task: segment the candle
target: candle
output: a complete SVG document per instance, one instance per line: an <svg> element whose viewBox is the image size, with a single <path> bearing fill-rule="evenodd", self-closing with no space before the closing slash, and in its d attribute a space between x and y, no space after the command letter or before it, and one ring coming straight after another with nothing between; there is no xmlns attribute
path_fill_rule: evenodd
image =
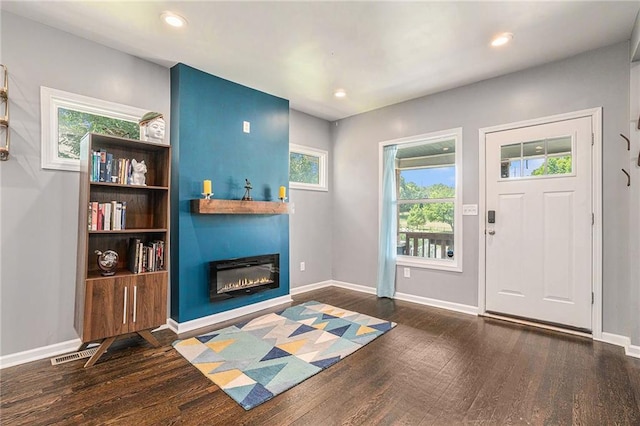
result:
<svg viewBox="0 0 640 426"><path fill-rule="evenodd" d="M280 199L284 199L286 196L286 187L284 186L280 186L279 191L279 197Z"/></svg>
<svg viewBox="0 0 640 426"><path fill-rule="evenodd" d="M211 194L212 192L212 184L211 180L204 180L203 185L203 193L206 194Z"/></svg>

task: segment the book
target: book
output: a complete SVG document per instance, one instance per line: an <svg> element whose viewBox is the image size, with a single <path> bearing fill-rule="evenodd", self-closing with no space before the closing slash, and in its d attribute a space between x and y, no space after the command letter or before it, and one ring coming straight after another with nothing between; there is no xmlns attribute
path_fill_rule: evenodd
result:
<svg viewBox="0 0 640 426"><path fill-rule="evenodd" d="M99 168L99 181L101 182L105 182L106 172L106 154L107 154L105 150L101 149L99 152L100 159Z"/></svg>
<svg viewBox="0 0 640 426"><path fill-rule="evenodd" d="M103 230L104 228L103 221L104 223L104 204L99 202L98 207L97 226L97 230Z"/></svg>
<svg viewBox="0 0 640 426"><path fill-rule="evenodd" d="M104 203L105 216L104 225L104 230L111 230L112 216L111 207L111 203Z"/></svg>
<svg viewBox="0 0 640 426"><path fill-rule="evenodd" d="M142 241L138 238L129 238L128 261L128 265L129 269L133 274L138 273L138 268L139 248Z"/></svg>
<svg viewBox="0 0 640 426"><path fill-rule="evenodd" d="M121 230L122 228L121 219L122 221L122 203L120 202L116 202L115 207L116 205L115 210L113 214L114 216L115 227L112 229L117 230Z"/></svg>
<svg viewBox="0 0 640 426"><path fill-rule="evenodd" d="M112 182L113 170L114 163L113 160L113 154L107 152L106 157L106 164L105 181L108 182Z"/></svg>
<svg viewBox="0 0 640 426"><path fill-rule="evenodd" d="M115 221L116 207L117 201L111 201L111 230L118 230L116 220Z"/></svg>
<svg viewBox="0 0 640 426"><path fill-rule="evenodd" d="M90 230L95 231L99 228L97 228L98 216L98 202L91 202L91 226Z"/></svg>
<svg viewBox="0 0 640 426"><path fill-rule="evenodd" d="M126 200L121 202L122 206L121 212L122 210L121 219L121 229L124 230L126 229L126 214L127 204Z"/></svg>

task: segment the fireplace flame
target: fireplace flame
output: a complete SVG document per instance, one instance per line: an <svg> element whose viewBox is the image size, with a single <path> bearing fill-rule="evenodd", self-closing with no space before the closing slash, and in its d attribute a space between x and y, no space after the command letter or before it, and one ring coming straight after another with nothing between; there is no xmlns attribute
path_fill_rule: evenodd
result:
<svg viewBox="0 0 640 426"><path fill-rule="evenodd" d="M254 280L254 279L243 278L245 279L240 279L236 282L227 283L219 290L222 292L250 287L258 285L262 285L269 284L273 283L275 281L265 277Z"/></svg>

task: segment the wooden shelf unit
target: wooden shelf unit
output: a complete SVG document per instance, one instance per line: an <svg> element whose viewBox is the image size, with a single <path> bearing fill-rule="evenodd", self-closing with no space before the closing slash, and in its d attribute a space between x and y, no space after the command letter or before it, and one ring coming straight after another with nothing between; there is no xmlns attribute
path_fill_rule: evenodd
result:
<svg viewBox="0 0 640 426"><path fill-rule="evenodd" d="M81 349L93 342L101 342L98 350L84 366L92 366L118 336L129 333L137 333L154 346L159 343L149 331L166 323L169 255L169 227L170 173L171 153L169 145L151 143L96 134L88 134L81 142L79 213L75 319L74 324L82 342ZM147 167L146 180L147 186L141 186L91 181L92 151L105 150L117 158L144 160ZM146 243L158 240L164 241L164 270L133 274L128 268L130 238L137 238ZM115 200L127 202L126 219L126 228L122 230L89 230L89 217L88 206L90 202L108 203ZM114 276L103 276L97 265L95 251L114 250L118 253L118 263Z"/></svg>
<svg viewBox="0 0 640 426"><path fill-rule="evenodd" d="M266 215L289 214L289 204L281 202L252 201L234 200L208 199L195 199L191 201L191 212L199 214L261 214Z"/></svg>

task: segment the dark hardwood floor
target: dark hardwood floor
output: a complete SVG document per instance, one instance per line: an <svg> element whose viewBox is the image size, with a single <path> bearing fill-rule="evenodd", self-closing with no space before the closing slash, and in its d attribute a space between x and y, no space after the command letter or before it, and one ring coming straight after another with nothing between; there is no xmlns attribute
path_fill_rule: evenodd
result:
<svg viewBox="0 0 640 426"><path fill-rule="evenodd" d="M407 425L508 424L559 425L640 425L640 360L625 356L622 348L578 337L386 299L336 288L326 288L293 297L296 303L315 300L397 322L397 327L335 365L250 411L244 410L171 348L176 335L166 330L155 333L163 346L154 349L137 337L118 341L92 368L83 369L84 360L52 366L48 359L1 370L0 424L7 425L95 424L152 425L182 424L193 425L321 425L358 424Z"/></svg>

